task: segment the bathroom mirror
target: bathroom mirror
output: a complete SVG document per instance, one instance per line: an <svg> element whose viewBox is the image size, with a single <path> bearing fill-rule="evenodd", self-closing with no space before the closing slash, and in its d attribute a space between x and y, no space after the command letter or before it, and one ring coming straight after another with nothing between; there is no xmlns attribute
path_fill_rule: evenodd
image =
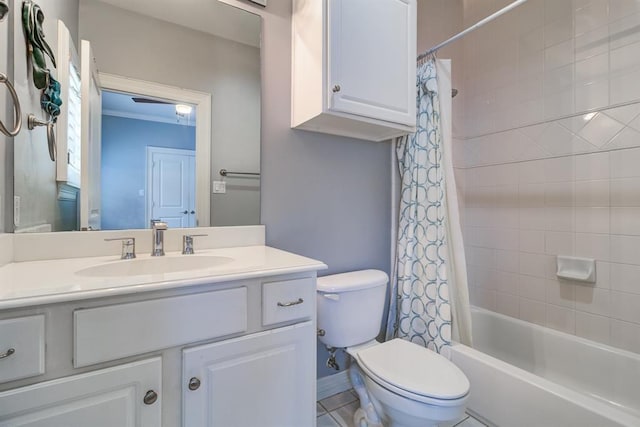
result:
<svg viewBox="0 0 640 427"><path fill-rule="evenodd" d="M184 216L184 221L168 219L170 226L227 226L260 224L260 49L261 17L217 0L185 0L178 2L166 0L67 0L60 2L41 0L40 4L46 17L44 29L50 44L55 44L56 34L47 30L55 26L56 17L71 21L77 15L77 22L65 22L77 49L81 51L81 40L89 41L102 86L101 155L99 175L94 168L85 168L100 177L99 190L87 190L56 179L55 167L33 151L47 148L35 140L41 137L34 130L26 144L16 142L14 153L14 193L19 199L20 209L16 218L15 232L67 231L80 229L83 190L90 198L100 191L99 225L91 229L117 229L148 228L149 218L172 218L170 213L156 209L159 204ZM201 151L192 140L202 127L210 126L208 146ZM205 218L196 212L203 202L209 211ZM198 112L206 111L211 123L201 122ZM200 167L204 155L209 160L207 168ZM186 96L181 103L180 90L197 97ZM77 14L64 10L77 6ZM194 182L201 182L196 193ZM16 49L15 57L24 54ZM145 89L150 84L156 91ZM128 83L120 86L113 81Z"/></svg>

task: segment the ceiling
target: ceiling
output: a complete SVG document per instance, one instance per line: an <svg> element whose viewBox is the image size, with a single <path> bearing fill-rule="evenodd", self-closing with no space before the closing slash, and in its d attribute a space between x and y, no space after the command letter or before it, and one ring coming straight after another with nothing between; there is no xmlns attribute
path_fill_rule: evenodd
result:
<svg viewBox="0 0 640 427"><path fill-rule="evenodd" d="M256 22L260 22L260 16L216 0L181 0L177 1L163 0L100 0L101 1L123 9L164 21L172 23L251 46L260 47L260 33L261 25L256 25ZM95 2L99 0L85 0L83 1Z"/></svg>
<svg viewBox="0 0 640 427"><path fill-rule="evenodd" d="M136 119L160 122L192 126L195 126L195 109L194 107L188 117L183 116L181 117L176 114L175 103L165 104L137 103L132 100L132 95L102 90L102 104L103 114L108 115ZM133 95L133 96L142 97L139 95Z"/></svg>

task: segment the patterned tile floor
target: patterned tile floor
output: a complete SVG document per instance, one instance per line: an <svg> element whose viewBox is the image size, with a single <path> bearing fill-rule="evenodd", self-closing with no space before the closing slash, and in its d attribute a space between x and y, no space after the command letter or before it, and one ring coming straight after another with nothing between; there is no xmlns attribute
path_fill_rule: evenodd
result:
<svg viewBox="0 0 640 427"><path fill-rule="evenodd" d="M317 427L355 427L353 420L353 416L356 410L359 406L357 395L352 389L326 398L317 403ZM441 425L441 427L486 427L486 425L466 413L462 418L453 422Z"/></svg>

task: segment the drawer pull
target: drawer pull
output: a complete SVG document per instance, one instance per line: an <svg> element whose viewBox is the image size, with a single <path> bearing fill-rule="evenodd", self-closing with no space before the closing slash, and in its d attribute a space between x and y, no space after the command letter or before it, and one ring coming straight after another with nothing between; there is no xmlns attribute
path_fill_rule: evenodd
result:
<svg viewBox="0 0 640 427"><path fill-rule="evenodd" d="M189 381L188 386L189 390L193 391L197 390L200 386L201 385L201 381L196 377L192 377Z"/></svg>
<svg viewBox="0 0 640 427"><path fill-rule="evenodd" d="M15 353L15 349L14 348L10 348L5 352L0 354L0 359L3 359L8 357L14 354Z"/></svg>
<svg viewBox="0 0 640 427"><path fill-rule="evenodd" d="M147 405L151 405L157 401L158 395L154 390L150 390L148 391L147 391L143 399L143 402Z"/></svg>
<svg viewBox="0 0 640 427"><path fill-rule="evenodd" d="M279 307L288 307L301 304L304 302L303 298L299 298L297 301L287 302L286 303L278 302L277 305Z"/></svg>

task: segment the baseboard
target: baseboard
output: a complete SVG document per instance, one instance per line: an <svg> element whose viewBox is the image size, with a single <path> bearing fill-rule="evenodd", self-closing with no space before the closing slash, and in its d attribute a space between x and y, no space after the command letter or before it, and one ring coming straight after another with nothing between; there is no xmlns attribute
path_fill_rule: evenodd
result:
<svg viewBox="0 0 640 427"><path fill-rule="evenodd" d="M351 389L352 387L349 377L348 370L344 370L335 374L320 378L317 381L317 401L321 400L338 393Z"/></svg>

